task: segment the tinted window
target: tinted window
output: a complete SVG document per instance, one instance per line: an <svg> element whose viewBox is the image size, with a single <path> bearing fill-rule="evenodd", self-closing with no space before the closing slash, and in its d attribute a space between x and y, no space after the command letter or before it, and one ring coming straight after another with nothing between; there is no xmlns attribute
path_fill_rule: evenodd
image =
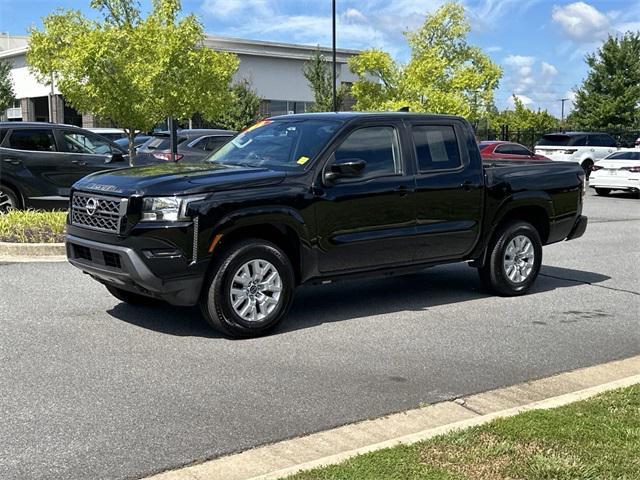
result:
<svg viewBox="0 0 640 480"><path fill-rule="evenodd" d="M14 130L11 134L8 147L21 150L42 151L56 151L52 129L26 129L24 130Z"/></svg>
<svg viewBox="0 0 640 480"><path fill-rule="evenodd" d="M336 162L349 159L362 159L367 163L362 178L369 178L379 176L396 174L402 172L397 135L393 127L380 126L382 127L369 127L361 128L352 132L334 153Z"/></svg>
<svg viewBox="0 0 640 480"><path fill-rule="evenodd" d="M569 142L568 145L571 146L586 146L587 144L587 137L583 135L579 136L571 137Z"/></svg>
<svg viewBox="0 0 640 480"><path fill-rule="evenodd" d="M0 143L1 145L3 141L5 136L8 131L7 127L2 129L0 129Z"/></svg>
<svg viewBox="0 0 640 480"><path fill-rule="evenodd" d="M149 150L166 150L170 149L170 145L171 141L169 136L160 136L156 137L153 137L143 144L141 148ZM179 144L187 140L187 137L182 137L178 136L177 139L178 144Z"/></svg>
<svg viewBox="0 0 640 480"><path fill-rule="evenodd" d="M545 135L538 141L537 145L544 146L568 146L570 141L571 141L572 137L565 135L553 135Z"/></svg>
<svg viewBox="0 0 640 480"><path fill-rule="evenodd" d="M205 151L213 152L229 141L230 136L214 136L207 139L206 145L204 148Z"/></svg>
<svg viewBox="0 0 640 480"><path fill-rule="evenodd" d="M611 136L604 134L598 134L594 135L589 135L589 145L595 146L608 147L613 147L617 146L615 140Z"/></svg>
<svg viewBox="0 0 640 480"><path fill-rule="evenodd" d="M625 152L617 152L610 155L605 160L635 160L640 161L640 151L629 151Z"/></svg>
<svg viewBox="0 0 640 480"><path fill-rule="evenodd" d="M508 154L511 155L530 156L531 152L524 147L516 144L510 144L506 145L502 145L496 148L496 153Z"/></svg>
<svg viewBox="0 0 640 480"><path fill-rule="evenodd" d="M416 153L420 172L435 170L456 168L461 166L461 159L455 132L453 126L415 126L412 130Z"/></svg>
<svg viewBox="0 0 640 480"><path fill-rule="evenodd" d="M73 130L62 130L62 135L66 151L74 153L91 154L108 154L112 153L111 145L105 140L95 135Z"/></svg>

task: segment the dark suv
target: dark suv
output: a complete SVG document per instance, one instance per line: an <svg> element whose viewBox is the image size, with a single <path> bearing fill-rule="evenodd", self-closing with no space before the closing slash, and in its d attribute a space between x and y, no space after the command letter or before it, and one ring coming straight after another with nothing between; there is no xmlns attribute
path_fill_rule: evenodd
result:
<svg viewBox="0 0 640 480"><path fill-rule="evenodd" d="M120 168L128 166L126 152L112 141L93 133L75 126L37 122L32 123L0 122L0 212L6 211L12 208L67 208L71 185L86 175L107 169Z"/></svg>

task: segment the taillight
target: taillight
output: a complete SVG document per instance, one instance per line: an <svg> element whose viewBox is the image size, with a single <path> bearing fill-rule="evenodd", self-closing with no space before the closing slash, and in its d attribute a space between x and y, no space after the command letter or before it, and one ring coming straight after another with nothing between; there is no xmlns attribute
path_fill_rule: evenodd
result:
<svg viewBox="0 0 640 480"><path fill-rule="evenodd" d="M630 167L621 167L620 169L635 173L639 173L640 171L640 166L632 166Z"/></svg>
<svg viewBox="0 0 640 480"><path fill-rule="evenodd" d="M602 166L594 165L591 166L591 171L595 171L599 170L603 168Z"/></svg>
<svg viewBox="0 0 640 480"><path fill-rule="evenodd" d="M573 154L578 151L576 150L578 149L567 149L569 150L564 150L563 153L568 155L572 155Z"/></svg>
<svg viewBox="0 0 640 480"><path fill-rule="evenodd" d="M153 156L158 159L166 161L173 161L173 155L170 153L161 152L157 153L153 153ZM176 154L175 159L175 161L178 161L182 159L184 155L180 154Z"/></svg>

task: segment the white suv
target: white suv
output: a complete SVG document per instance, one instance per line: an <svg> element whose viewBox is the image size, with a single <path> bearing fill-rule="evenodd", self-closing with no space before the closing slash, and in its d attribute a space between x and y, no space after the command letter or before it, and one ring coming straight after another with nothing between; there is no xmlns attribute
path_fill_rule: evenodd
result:
<svg viewBox="0 0 640 480"><path fill-rule="evenodd" d="M543 155L554 161L576 162L582 166L588 179L594 163L617 150L617 143L613 137L605 133L566 132L568 133L555 133L544 135L538 142L535 147L535 154Z"/></svg>

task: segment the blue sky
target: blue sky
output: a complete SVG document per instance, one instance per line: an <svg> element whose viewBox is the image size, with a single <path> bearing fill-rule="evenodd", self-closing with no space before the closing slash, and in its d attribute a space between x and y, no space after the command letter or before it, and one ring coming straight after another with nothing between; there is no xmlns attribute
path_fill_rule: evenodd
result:
<svg viewBox="0 0 640 480"><path fill-rule="evenodd" d="M555 115L560 115L560 98L571 98L573 88L580 84L586 73L584 54L596 49L606 36L628 30L640 31L640 0L590 0L580 1L548 0L462 0L473 26L469 41L484 49L505 71L495 102L501 108L508 105L512 94L517 94L532 108L545 108ZM255 39L310 44L330 45L331 0L182 0L183 11L195 13L203 23L207 33ZM345 48L364 49L374 47L386 49L400 61L406 60L408 53L402 32L419 26L427 13L441 5L444 0L338 0L338 45ZM89 7L89 0L0 0L0 32L23 35L31 25L40 25L40 18L58 7L79 9L88 15L95 15ZM141 0L142 8L149 8L150 0Z"/></svg>

